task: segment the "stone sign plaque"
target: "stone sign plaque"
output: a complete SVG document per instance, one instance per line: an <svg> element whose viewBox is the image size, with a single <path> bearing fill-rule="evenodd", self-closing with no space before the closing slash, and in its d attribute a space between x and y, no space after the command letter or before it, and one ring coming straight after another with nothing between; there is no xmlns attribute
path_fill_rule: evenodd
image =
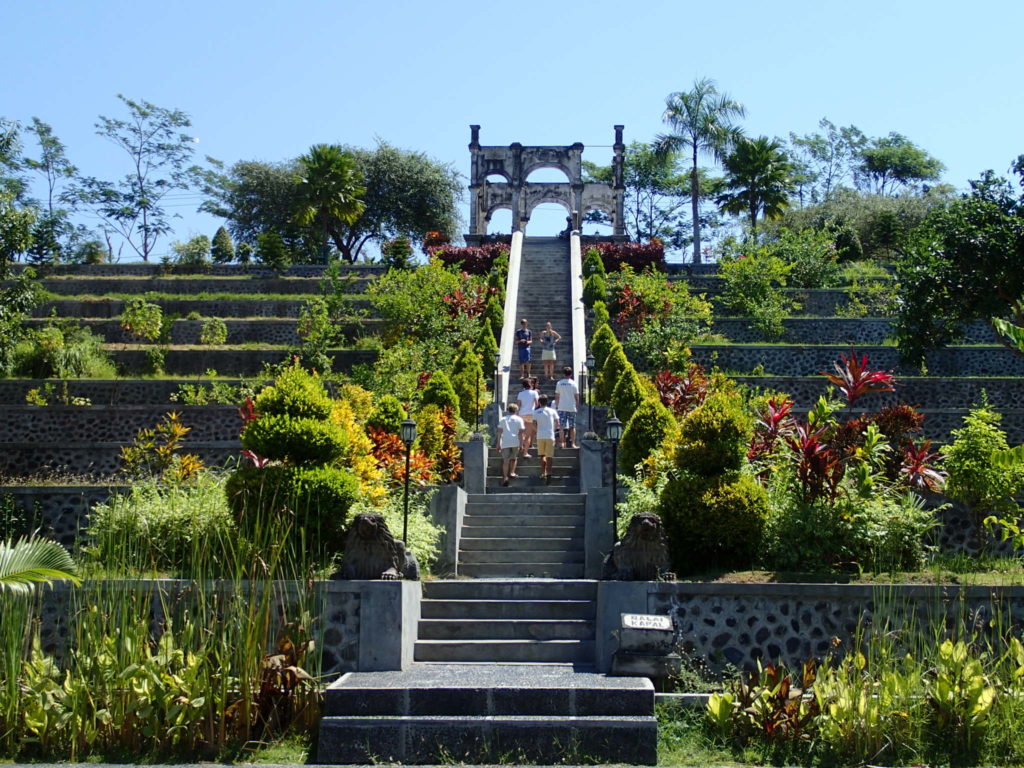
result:
<svg viewBox="0 0 1024 768"><path fill-rule="evenodd" d="M621 613L622 628L627 629L650 630L673 630L671 619L667 616Z"/></svg>

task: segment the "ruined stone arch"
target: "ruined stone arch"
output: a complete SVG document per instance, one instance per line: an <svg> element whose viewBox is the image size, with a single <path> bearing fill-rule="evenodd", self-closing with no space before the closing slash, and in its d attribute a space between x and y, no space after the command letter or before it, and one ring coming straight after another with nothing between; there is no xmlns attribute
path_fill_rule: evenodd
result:
<svg viewBox="0 0 1024 768"><path fill-rule="evenodd" d="M572 218L574 228L579 230L585 210L598 206L612 215L613 237L624 237L622 166L625 148L622 142L623 126L616 126L613 163L613 183L609 185L582 182L582 154L585 146L579 142L566 146L525 146L516 142L506 147L479 145L479 126L472 125L470 148L471 155L470 192L471 196L470 231L466 238L469 243L477 242L486 235L488 222L495 211L505 208L512 209L513 230L522 229L536 207L547 202L564 206ZM533 171L551 167L565 174L568 182L528 182L527 178ZM490 182L492 176L499 176L504 182Z"/></svg>

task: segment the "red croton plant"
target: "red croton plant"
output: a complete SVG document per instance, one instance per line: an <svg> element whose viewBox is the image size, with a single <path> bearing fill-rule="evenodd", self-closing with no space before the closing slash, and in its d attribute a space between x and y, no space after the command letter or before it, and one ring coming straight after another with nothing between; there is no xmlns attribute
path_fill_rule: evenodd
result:
<svg viewBox="0 0 1024 768"><path fill-rule="evenodd" d="M893 482L902 482L917 490L940 491L944 481L944 475L931 465L937 454L930 449L930 442L915 443L913 435L920 432L925 417L908 404L888 405L873 414L865 414L841 422L831 419L822 424L796 420L791 413L794 404L786 395L771 397L764 405L758 417L748 452L750 461L764 463L765 469L760 474L763 481L769 474L768 459L782 447L795 463L796 473L805 500L835 499L841 491L841 484L847 468L864 442L864 435L869 425L875 425L887 438L894 450L882 471ZM896 381L893 373L871 369L868 354L858 355L851 350L850 355L840 354L840 360L833 363L834 373L822 372L839 390L849 407L868 394L895 391Z"/></svg>
<svg viewBox="0 0 1024 768"><path fill-rule="evenodd" d="M667 370L660 372L654 376L653 381L662 403L671 410L676 417L680 418L701 404L707 395L709 382L702 367L698 365L691 365L685 376L679 376Z"/></svg>

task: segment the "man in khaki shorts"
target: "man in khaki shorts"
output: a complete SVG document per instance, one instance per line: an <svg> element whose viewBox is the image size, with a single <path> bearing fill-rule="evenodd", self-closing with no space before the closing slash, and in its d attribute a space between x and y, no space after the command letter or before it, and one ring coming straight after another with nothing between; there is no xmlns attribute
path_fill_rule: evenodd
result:
<svg viewBox="0 0 1024 768"><path fill-rule="evenodd" d="M525 430L525 424L523 420L518 414L519 408L515 402L508 405L506 416L499 420L498 431L498 445L503 459L502 468L502 485L508 487L511 479L517 477L515 473L520 442L520 434Z"/></svg>
<svg viewBox="0 0 1024 768"><path fill-rule="evenodd" d="M536 441L541 467L541 476L546 483L550 483L553 460L555 453L555 434L559 427L559 418L557 412L548 406L548 396L542 395L538 401L539 407L533 413L533 419L537 436Z"/></svg>

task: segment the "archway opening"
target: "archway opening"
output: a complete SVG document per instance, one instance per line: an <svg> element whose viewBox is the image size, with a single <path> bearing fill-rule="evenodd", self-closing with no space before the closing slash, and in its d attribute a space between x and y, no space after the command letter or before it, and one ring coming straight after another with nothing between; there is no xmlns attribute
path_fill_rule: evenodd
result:
<svg viewBox="0 0 1024 768"><path fill-rule="evenodd" d="M567 219L570 211L562 204L548 202L537 205L530 214L530 218L525 229L525 235L539 237L557 236L567 229Z"/></svg>
<svg viewBox="0 0 1024 768"><path fill-rule="evenodd" d="M487 224L486 234L491 235L509 235L513 232L512 225L512 210L505 208L494 210Z"/></svg>
<svg viewBox="0 0 1024 768"><path fill-rule="evenodd" d="M581 235L588 236L610 236L614 234L614 230L611 224L611 212L603 210L589 209L584 216L581 228Z"/></svg>
<svg viewBox="0 0 1024 768"><path fill-rule="evenodd" d="M532 170L527 176L526 183L568 183L571 181L567 173L560 169L552 167L543 167Z"/></svg>

